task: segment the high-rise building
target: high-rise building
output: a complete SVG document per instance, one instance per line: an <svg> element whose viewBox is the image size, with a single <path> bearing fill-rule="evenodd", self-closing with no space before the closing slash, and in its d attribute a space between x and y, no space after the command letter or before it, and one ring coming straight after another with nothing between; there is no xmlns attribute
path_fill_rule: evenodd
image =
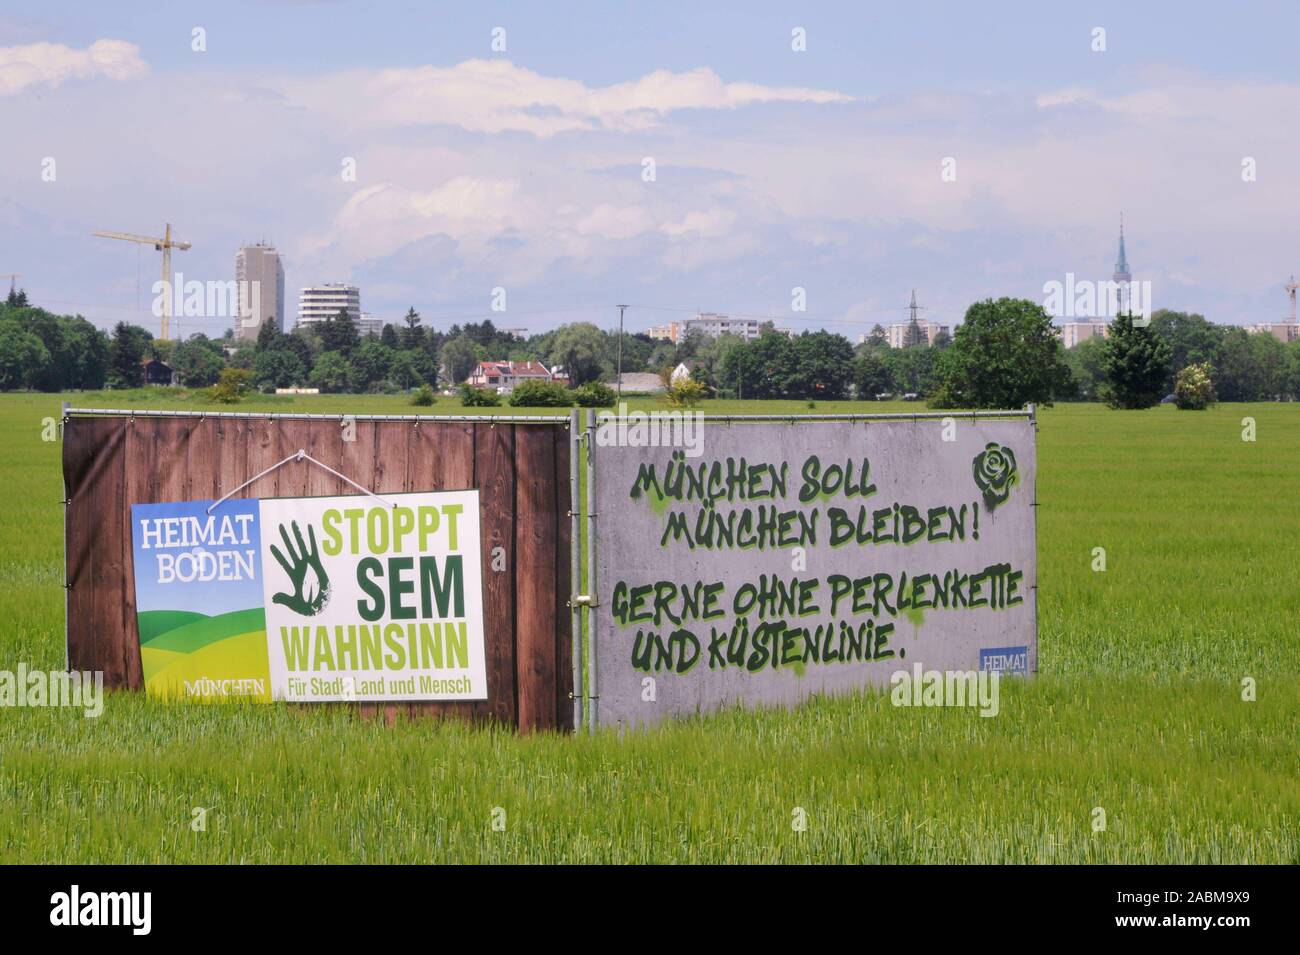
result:
<svg viewBox="0 0 1300 955"><path fill-rule="evenodd" d="M319 286L301 288L300 292L297 325L308 326L333 318L341 311L345 311L360 331L362 313L361 313L359 288L342 284L327 283Z"/></svg>
<svg viewBox="0 0 1300 955"><path fill-rule="evenodd" d="M255 339L263 322L272 321L281 332L286 328L284 273L283 265L275 247L264 242L240 248L236 254L235 267L238 302L235 328L236 338Z"/></svg>

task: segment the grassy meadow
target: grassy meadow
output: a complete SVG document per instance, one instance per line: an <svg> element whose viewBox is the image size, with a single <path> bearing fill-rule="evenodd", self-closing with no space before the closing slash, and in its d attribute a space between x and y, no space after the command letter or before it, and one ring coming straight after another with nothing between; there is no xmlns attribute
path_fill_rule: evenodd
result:
<svg viewBox="0 0 1300 955"><path fill-rule="evenodd" d="M1112 412L1096 406L1063 405L1041 412L1039 442L1039 677L1002 683L1001 715L987 720L972 710L893 708L884 692L818 701L792 711L730 712L627 735L517 737L512 731L418 721L388 726L330 707L164 705L133 693L113 693L98 720L69 709L0 709L0 862L863 862L1300 863L1300 404L1221 405L1206 412ZM199 398L158 393L0 396L0 671L64 665L60 444L42 439L43 417L57 418L63 396L79 407L170 407L219 411ZM300 396L250 399L237 410L377 413L460 412L454 400L418 410L399 397ZM705 412L808 411L801 402L710 402ZM816 412L878 411L879 404L819 403ZM208 808L206 832L190 828L194 807ZM1241 699L1245 676L1258 684L1254 703ZM796 807L807 812L806 832L791 827ZM1255 421L1256 441L1241 440L1246 416ZM1098 547L1105 549L1106 571L1091 569ZM496 808L506 811L504 832L491 826ZM1105 812L1105 831L1093 831L1096 808Z"/></svg>

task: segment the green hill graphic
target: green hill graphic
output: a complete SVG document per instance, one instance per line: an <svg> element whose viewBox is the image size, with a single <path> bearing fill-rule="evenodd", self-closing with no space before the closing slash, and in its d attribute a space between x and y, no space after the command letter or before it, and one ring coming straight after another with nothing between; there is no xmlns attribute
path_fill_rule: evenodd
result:
<svg viewBox="0 0 1300 955"><path fill-rule="evenodd" d="M260 631L265 629L265 611L260 607L207 617L200 614L193 621L158 634L145 641L143 621L141 625L142 646L149 649L185 653L191 653L209 644L252 631ZM180 615L185 611L153 611L148 613Z"/></svg>
<svg viewBox="0 0 1300 955"><path fill-rule="evenodd" d="M140 640L141 644L146 644L163 634L200 620L207 619L207 615L198 612L177 610L140 611L137 616Z"/></svg>

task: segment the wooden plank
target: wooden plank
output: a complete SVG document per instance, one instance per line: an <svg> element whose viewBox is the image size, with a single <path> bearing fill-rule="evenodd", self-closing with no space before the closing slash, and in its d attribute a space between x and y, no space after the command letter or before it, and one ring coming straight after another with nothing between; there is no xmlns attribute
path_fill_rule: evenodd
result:
<svg viewBox="0 0 1300 955"><path fill-rule="evenodd" d="M571 574L570 473L570 429L560 426L552 426L555 465L554 478L557 547L554 558L555 576L555 653L557 729L573 731L572 627L569 600L572 591Z"/></svg>
<svg viewBox="0 0 1300 955"><path fill-rule="evenodd" d="M506 725L517 726L518 707L515 660L515 609L514 594L515 572L515 425L477 422L475 428L475 483L480 492L484 619L488 700L484 709L496 720ZM505 564L501 571L494 570L494 562Z"/></svg>
<svg viewBox="0 0 1300 955"><path fill-rule="evenodd" d="M375 423L376 427L374 455L374 470L372 489L377 493L405 491L408 459L408 444L412 425L405 422L384 421ZM378 706L387 725L392 725L400 714L410 713L407 703L383 703Z"/></svg>
<svg viewBox="0 0 1300 955"><path fill-rule="evenodd" d="M126 420L118 419L109 424L97 450L96 469L89 488L92 547L94 551L91 618L86 624L92 633L93 644L88 661L89 668L103 671L105 686L139 688L139 646L131 647L131 634L126 627L124 606L126 574L122 538L130 533L125 511ZM135 673L130 666L133 652L136 663Z"/></svg>
<svg viewBox="0 0 1300 955"><path fill-rule="evenodd" d="M220 447L218 471L218 484L216 488L216 497L221 497L237 488L256 472L250 471L248 454L250 430L242 419L230 418L212 419L217 443Z"/></svg>
<svg viewBox="0 0 1300 955"><path fill-rule="evenodd" d="M124 650L125 668L132 677L127 684L138 690L143 687L143 672L140 658L135 581L133 542L134 527L131 523L131 509L136 503L150 503L150 468L148 456L152 451L153 437L152 426L141 431L140 422L129 420L124 432L124 518L126 524L121 543L124 572L122 591L125 624L123 628L130 650ZM140 684L134 685L132 681L138 672Z"/></svg>
<svg viewBox="0 0 1300 955"><path fill-rule="evenodd" d="M220 496L221 464L221 454L223 447L217 435L218 423L215 419L200 418L195 422L192 418L187 450L186 500L215 500Z"/></svg>
<svg viewBox="0 0 1300 955"><path fill-rule="evenodd" d="M474 485L474 424L467 422L421 422L412 423L408 437L407 473L404 490L411 492L470 489ZM469 720L487 715L487 703L410 701L407 707L409 715L437 718L457 718Z"/></svg>
<svg viewBox="0 0 1300 955"><path fill-rule="evenodd" d="M306 451L310 438L310 430L318 427L325 422L293 419L281 419L276 421L275 434L276 444L275 463L296 454L300 450ZM314 477L313 472L321 470L314 465L304 460L289 462L276 469L276 497L304 497L309 495ZM268 495L258 493L259 498Z"/></svg>
<svg viewBox="0 0 1300 955"><path fill-rule="evenodd" d="M341 473L348 473L342 468L343 456L342 428L336 421L312 421L306 433L304 450L316 460ZM307 496L336 496L354 491L349 485L323 468L310 464L307 486Z"/></svg>
<svg viewBox="0 0 1300 955"><path fill-rule="evenodd" d="M273 419L244 418L246 433L246 450L247 472L236 484L243 483L280 460L284 456L276 457L279 449L278 423ZM277 470L245 488L236 496L240 498L277 497L279 476Z"/></svg>
<svg viewBox="0 0 1300 955"><path fill-rule="evenodd" d="M377 423L373 421L354 421L349 433L353 440L343 440L344 436L340 434L341 441L339 471L364 487L372 487L374 481L377 432ZM363 702L349 705L363 718L374 717L381 712L378 703ZM345 487L343 494L361 493L350 487Z"/></svg>
<svg viewBox="0 0 1300 955"><path fill-rule="evenodd" d="M73 418L65 425L63 455L65 484L67 493L65 552L65 573L68 590L67 644L69 665L74 670L99 670L97 655L102 644L94 627L94 600L96 545L99 540L97 482L100 474L116 460L113 443L122 440L118 435L124 422L109 419Z"/></svg>
<svg viewBox="0 0 1300 955"><path fill-rule="evenodd" d="M517 555L516 584L516 672L518 692L518 729L525 732L556 727L555 590L555 565L558 543L555 508L555 450L550 427L521 424L516 426L515 546Z"/></svg>

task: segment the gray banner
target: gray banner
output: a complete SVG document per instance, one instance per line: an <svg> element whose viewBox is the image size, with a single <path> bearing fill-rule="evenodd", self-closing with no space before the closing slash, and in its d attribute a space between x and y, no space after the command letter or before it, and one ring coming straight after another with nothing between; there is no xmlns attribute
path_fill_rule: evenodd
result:
<svg viewBox="0 0 1300 955"><path fill-rule="evenodd" d="M819 422L703 422L698 436L661 427L623 428L606 419L595 434L597 605L595 612L597 718L601 725L642 725L670 716L710 711L731 703L791 705L814 695L888 684L893 672L920 664L927 670L998 670L1004 674L1036 671L1035 433L1029 418L953 418Z"/></svg>

